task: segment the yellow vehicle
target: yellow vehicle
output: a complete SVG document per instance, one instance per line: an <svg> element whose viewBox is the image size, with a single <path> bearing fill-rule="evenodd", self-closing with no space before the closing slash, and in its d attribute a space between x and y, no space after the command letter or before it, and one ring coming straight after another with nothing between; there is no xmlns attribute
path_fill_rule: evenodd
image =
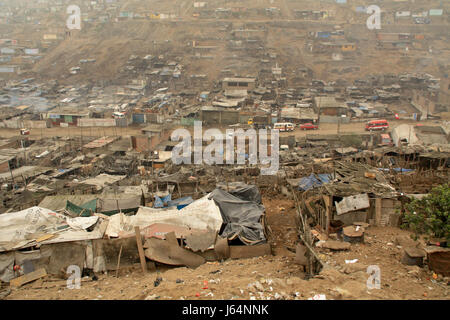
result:
<svg viewBox="0 0 450 320"><path fill-rule="evenodd" d="M248 121L248 125L253 125L253 122L254 124L253 118L249 118Z"/></svg>

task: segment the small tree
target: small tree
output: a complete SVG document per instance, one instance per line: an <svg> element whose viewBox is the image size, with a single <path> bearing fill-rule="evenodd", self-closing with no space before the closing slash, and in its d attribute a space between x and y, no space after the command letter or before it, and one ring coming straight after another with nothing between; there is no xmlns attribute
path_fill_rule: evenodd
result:
<svg viewBox="0 0 450 320"><path fill-rule="evenodd" d="M432 189L431 193L422 199L413 199L412 201L405 205L406 211L404 217L404 221L403 226L409 228L414 231L416 237L420 234L424 234L438 238L445 238L449 247L450 239L450 223L449 219L450 211L450 184L445 184Z"/></svg>

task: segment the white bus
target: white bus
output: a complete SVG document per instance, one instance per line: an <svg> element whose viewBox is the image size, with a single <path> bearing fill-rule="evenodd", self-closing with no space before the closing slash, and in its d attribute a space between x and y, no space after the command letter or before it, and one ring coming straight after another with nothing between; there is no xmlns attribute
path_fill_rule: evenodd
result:
<svg viewBox="0 0 450 320"><path fill-rule="evenodd" d="M275 123L274 128L275 129L279 130L281 132L294 131L294 125L291 123Z"/></svg>

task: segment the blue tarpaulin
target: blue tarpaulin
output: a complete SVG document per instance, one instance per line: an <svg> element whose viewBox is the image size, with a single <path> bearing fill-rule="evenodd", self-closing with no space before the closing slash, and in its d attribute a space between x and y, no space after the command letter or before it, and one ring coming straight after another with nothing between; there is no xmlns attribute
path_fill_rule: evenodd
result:
<svg viewBox="0 0 450 320"><path fill-rule="evenodd" d="M171 194L168 194L168 195L162 198L155 196L154 208L160 208L167 207L167 205L171 200Z"/></svg>
<svg viewBox="0 0 450 320"><path fill-rule="evenodd" d="M192 197L190 196L186 197L185 197L169 201L168 203L168 207L171 207L176 206L178 210L179 210L185 207L190 204L194 201Z"/></svg>
<svg viewBox="0 0 450 320"><path fill-rule="evenodd" d="M323 184L328 183L332 180L332 176L329 174L319 174L317 175L320 181L322 181Z"/></svg>
<svg viewBox="0 0 450 320"><path fill-rule="evenodd" d="M393 168L394 171L399 172L410 172L414 171L413 169L399 168ZM390 170L389 168L379 168L379 170L383 171L387 171L386 172Z"/></svg>
<svg viewBox="0 0 450 320"><path fill-rule="evenodd" d="M317 174L311 174L310 176L302 178L299 182L299 190L305 191L313 188L318 187L326 183L329 183L332 178L329 174L321 174L315 175Z"/></svg>

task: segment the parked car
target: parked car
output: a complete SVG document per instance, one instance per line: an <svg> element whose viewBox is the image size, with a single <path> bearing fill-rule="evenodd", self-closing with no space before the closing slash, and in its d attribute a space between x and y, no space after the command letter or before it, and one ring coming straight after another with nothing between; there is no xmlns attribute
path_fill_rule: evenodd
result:
<svg viewBox="0 0 450 320"><path fill-rule="evenodd" d="M300 125L300 129L305 130L316 130L318 129L318 125L316 125L312 123L305 123Z"/></svg>
<svg viewBox="0 0 450 320"><path fill-rule="evenodd" d="M418 17L414 18L414 23L417 24L430 24L431 20L428 18L421 17Z"/></svg>
<svg viewBox="0 0 450 320"><path fill-rule="evenodd" d="M21 128L23 129L20 129L20 134L23 135L28 135L30 134L30 130L25 128Z"/></svg>

